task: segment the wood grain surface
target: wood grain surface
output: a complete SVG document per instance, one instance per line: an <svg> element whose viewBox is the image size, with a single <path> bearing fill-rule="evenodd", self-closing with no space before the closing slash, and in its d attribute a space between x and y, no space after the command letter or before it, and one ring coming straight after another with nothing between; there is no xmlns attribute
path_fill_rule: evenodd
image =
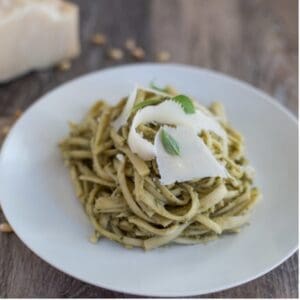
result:
<svg viewBox="0 0 300 300"><path fill-rule="evenodd" d="M146 52L145 61L154 61L157 51L165 50L171 52L171 62L184 63L221 71L245 81L265 91L290 110L294 115L298 116L298 0L175 0L75 0L80 7L82 55L73 61L70 71L63 72L55 68L28 74L9 83L0 85L0 128L12 122L15 110L19 109L24 110L46 92L75 77L93 71L120 64L133 63L134 59L127 53L119 63L107 58L107 47L123 47L126 39L132 36ZM126 297L131 296L106 290L86 284L62 273L41 260L24 245L15 234L2 234L0 236L0 297ZM204 296L209 297L260 297L264 298L289 297L298 297L298 254L294 254L291 258L264 276L235 288ZM102 32L107 35L108 45L104 47L95 46L90 43L91 35L96 32ZM0 214L0 222L4 220L4 216Z"/></svg>

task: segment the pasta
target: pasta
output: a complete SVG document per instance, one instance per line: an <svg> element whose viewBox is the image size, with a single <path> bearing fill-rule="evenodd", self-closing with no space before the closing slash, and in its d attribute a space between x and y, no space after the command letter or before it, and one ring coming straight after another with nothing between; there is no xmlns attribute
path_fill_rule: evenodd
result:
<svg viewBox="0 0 300 300"><path fill-rule="evenodd" d="M219 163L224 166L229 174L229 178L211 177L203 178L163 185L160 181L159 169L155 159L146 161L140 158L137 154L132 152L127 142L131 124L137 110L132 110L126 124L117 130L111 125L123 111L127 99L123 98L116 106L109 106L105 101L98 101L91 108L81 123L77 124L70 123L70 135L59 144L66 165L70 171L70 176L75 188L76 195L80 200L94 228L94 234L91 240L95 242L104 237L117 242L128 248L135 247L140 247L148 250L172 243L183 244L195 244L205 242L219 237L223 234L237 232L243 226L248 223L250 211L260 197L260 192L253 184L253 173L244 154L244 143L243 138L227 121L223 106L219 103L214 103L209 107L208 111L218 122L226 132L228 143L224 143L215 133L207 130L202 130L199 135ZM166 99L166 94L174 96L178 93L172 88L168 87L161 93L157 94L150 89L138 90L135 102L142 110L143 104L156 105ZM158 123L141 124L137 130L144 138L153 143L154 138L160 127Z"/></svg>

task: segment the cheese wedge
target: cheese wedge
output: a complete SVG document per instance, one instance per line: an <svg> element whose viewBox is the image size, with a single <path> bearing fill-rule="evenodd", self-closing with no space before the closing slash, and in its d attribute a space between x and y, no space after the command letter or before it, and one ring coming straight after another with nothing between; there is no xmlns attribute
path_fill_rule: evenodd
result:
<svg viewBox="0 0 300 300"><path fill-rule="evenodd" d="M75 57L80 54L80 46L78 30L79 17L77 6L68 2L60 0L0 0L0 39L1 43L0 52L0 82L8 81L15 77L32 70L43 69L55 64L65 59L70 59Z"/></svg>

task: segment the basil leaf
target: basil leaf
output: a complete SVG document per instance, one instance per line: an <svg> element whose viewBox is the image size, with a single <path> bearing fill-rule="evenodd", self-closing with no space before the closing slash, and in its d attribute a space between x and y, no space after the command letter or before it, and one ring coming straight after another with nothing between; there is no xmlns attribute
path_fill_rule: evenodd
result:
<svg viewBox="0 0 300 300"><path fill-rule="evenodd" d="M152 99L148 99L141 102L133 106L135 107L132 108L132 112L136 112L136 111L141 109L147 106L151 105L155 105L160 103L164 100L160 98L150 98Z"/></svg>
<svg viewBox="0 0 300 300"><path fill-rule="evenodd" d="M180 149L178 144L176 140L169 134L163 129L162 128L160 136L162 144L163 144L165 151L171 155L180 155Z"/></svg>
<svg viewBox="0 0 300 300"><path fill-rule="evenodd" d="M191 99L188 97L184 95L178 95L174 97L173 96L173 100L180 104L185 112L185 113L190 114L196 113L195 112L195 108L193 103Z"/></svg>
<svg viewBox="0 0 300 300"><path fill-rule="evenodd" d="M165 88L161 88L156 86L152 80L150 83L150 87L155 90L162 92L165 92Z"/></svg>

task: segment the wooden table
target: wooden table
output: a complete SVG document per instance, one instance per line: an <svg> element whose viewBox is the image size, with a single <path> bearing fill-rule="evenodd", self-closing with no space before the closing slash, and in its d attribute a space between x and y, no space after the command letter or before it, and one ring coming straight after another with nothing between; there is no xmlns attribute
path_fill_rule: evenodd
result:
<svg viewBox="0 0 300 300"><path fill-rule="evenodd" d="M298 82L297 67L298 59L297 0L228 0L224 1L214 0L151 0L147 1L135 0L76 0L81 10L81 31L82 55L74 61L70 70L65 72L54 69L31 73L7 84L0 85L0 126L10 122L16 109L25 110L28 106L48 91L71 79L88 72L119 64L129 63L134 61L127 53L121 62L115 62L106 58L107 47L98 47L89 43L92 33L103 32L108 36L108 46L123 47L125 39L132 36L146 52L145 61L153 61L158 50L167 50L172 54L172 62L185 63L220 71L241 79L267 92L296 115L298 114ZM0 234L0 297L127 297L128 295L116 293L86 284L56 270L35 255L13 234ZM298 297L298 255L294 254L290 259L266 275L244 285L218 293L206 295L208 297ZM0 221L5 220L2 214Z"/></svg>

